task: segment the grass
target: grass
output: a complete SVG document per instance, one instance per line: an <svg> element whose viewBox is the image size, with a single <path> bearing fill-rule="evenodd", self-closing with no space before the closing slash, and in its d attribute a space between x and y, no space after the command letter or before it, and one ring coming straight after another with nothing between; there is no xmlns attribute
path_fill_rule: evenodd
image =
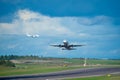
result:
<svg viewBox="0 0 120 80"><path fill-rule="evenodd" d="M107 76L106 74L106 76L102 76L92 77L81 78L77 78L67 79L63 79L66 80L120 80L120 75Z"/></svg>
<svg viewBox="0 0 120 80"><path fill-rule="evenodd" d="M43 66L39 64L19 64L19 66L18 64L16 68L12 68L3 66L0 66L0 76L4 76L17 75L28 74L32 74L43 73L52 72L66 70L78 68L79 67L69 67L55 66Z"/></svg>
<svg viewBox="0 0 120 80"><path fill-rule="evenodd" d="M76 59L58 59L56 60L48 60L48 63L47 61L45 62L34 62L30 63L32 62L26 63L17 63L15 68L2 66L0 64L0 76L7 76L16 75L31 74L36 74L45 73L59 71L68 70L82 68L85 68L82 66L84 62L84 60ZM120 67L120 60L87 60L87 64L90 66L85 67L86 68L101 67L109 67L109 64L111 68L111 65L114 66L118 65L116 66ZM96 65L97 64L102 64L97 66L93 66L91 65ZM25 61L24 59L22 62Z"/></svg>
<svg viewBox="0 0 120 80"><path fill-rule="evenodd" d="M120 66L120 60L95 60L87 59L87 64L92 65L96 64L107 65L118 65L119 64ZM84 60L76 59L64 59L64 61L76 64L83 64L84 62Z"/></svg>

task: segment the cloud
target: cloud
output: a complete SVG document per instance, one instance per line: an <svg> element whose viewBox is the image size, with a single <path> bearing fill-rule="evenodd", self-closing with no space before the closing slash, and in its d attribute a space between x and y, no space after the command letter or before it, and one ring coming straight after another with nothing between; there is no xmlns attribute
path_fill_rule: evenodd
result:
<svg viewBox="0 0 120 80"><path fill-rule="evenodd" d="M116 54L120 53L120 49L115 49L111 51L109 52L115 54Z"/></svg>
<svg viewBox="0 0 120 80"><path fill-rule="evenodd" d="M9 49L13 49L17 47L19 45L17 44L10 44L12 45L8 45L7 48Z"/></svg>
<svg viewBox="0 0 120 80"><path fill-rule="evenodd" d="M0 23L0 36L1 43L0 48L1 52L6 53L8 52L9 53L13 51L13 52L26 54L29 53L33 54L34 53L45 56L59 56L63 57L65 56L78 57L79 54L79 57L83 56L87 57L97 56L104 57L111 55L120 53L119 52L119 44L118 46L120 39L120 29L119 25L114 25L111 17L102 15L91 17L53 17L36 12L26 9L22 9L24 10L19 10L15 13L13 19L12 17L12 22L6 23ZM62 49L52 47L48 45L55 44L62 44L61 40L63 40L64 39L69 40L70 44L83 44L86 46L82 47L81 47L77 50L68 52L66 51L59 51ZM16 36L16 35L11 37L10 35L1 35L2 34L13 34L26 35L26 33L33 35L35 35L37 34L41 36L38 38L32 39L27 37L21 36ZM77 54L72 54L75 53Z"/></svg>
<svg viewBox="0 0 120 80"><path fill-rule="evenodd" d="M105 24L103 25L108 24L110 24L112 20L112 18L107 16L101 15L100 16L90 17L79 17L75 19L79 24L88 26L93 25L98 25L103 24L101 25Z"/></svg>
<svg viewBox="0 0 120 80"><path fill-rule="evenodd" d="M13 22L11 23L0 23L0 29L1 27L0 33L3 34L26 34L24 33L37 34L35 33L42 35L67 35L71 34L69 35L73 34L72 31L62 25L61 24L59 20L61 19L57 18L52 18L48 16L45 16L39 13L28 10L19 10L16 14L14 20L13 18Z"/></svg>
<svg viewBox="0 0 120 80"><path fill-rule="evenodd" d="M47 16L37 12L32 11L27 9L22 9L24 10L18 10L15 14L11 23L0 23L0 34L24 34L28 33L33 34L39 34L41 36L64 36L81 37L79 38L86 37L93 37L93 34L95 38L96 34L98 37L98 34L103 36L103 34L112 33L114 29L114 31L118 30L116 29L111 26L112 22L112 18L103 15L99 16L91 17L53 17Z"/></svg>
<svg viewBox="0 0 120 80"><path fill-rule="evenodd" d="M19 10L16 14L16 18L17 16L20 20L25 21L29 21L33 19L34 20L35 19L39 19L38 16L39 18L40 14L36 12L37 13L27 10Z"/></svg>

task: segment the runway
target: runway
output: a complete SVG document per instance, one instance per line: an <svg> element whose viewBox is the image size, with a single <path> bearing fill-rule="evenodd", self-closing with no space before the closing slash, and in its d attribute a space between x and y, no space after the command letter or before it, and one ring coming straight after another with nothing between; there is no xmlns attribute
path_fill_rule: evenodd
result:
<svg viewBox="0 0 120 80"><path fill-rule="evenodd" d="M120 68L88 68L86 69L79 69L71 70L63 71L48 73L40 74L30 75L18 76L4 77L0 77L0 80L60 80L66 78L82 77L93 76L104 75L112 73L120 73Z"/></svg>

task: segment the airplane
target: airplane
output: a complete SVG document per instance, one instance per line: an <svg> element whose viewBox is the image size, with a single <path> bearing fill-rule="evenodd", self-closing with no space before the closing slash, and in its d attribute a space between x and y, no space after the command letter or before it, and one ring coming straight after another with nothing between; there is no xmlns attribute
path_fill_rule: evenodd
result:
<svg viewBox="0 0 120 80"><path fill-rule="evenodd" d="M74 50L76 49L72 47L80 47L85 45L77 45L69 44L68 41L64 40L63 39L63 44L57 45L52 45L50 46L59 47L63 49L61 50Z"/></svg>
<svg viewBox="0 0 120 80"><path fill-rule="evenodd" d="M29 37L36 38L40 37L39 36L38 34L32 35L31 35L27 33L26 35Z"/></svg>

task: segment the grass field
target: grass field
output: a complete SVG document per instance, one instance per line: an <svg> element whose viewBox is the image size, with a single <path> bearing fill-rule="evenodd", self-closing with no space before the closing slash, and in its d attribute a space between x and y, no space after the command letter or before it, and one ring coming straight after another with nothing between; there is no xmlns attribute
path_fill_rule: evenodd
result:
<svg viewBox="0 0 120 80"><path fill-rule="evenodd" d="M87 66L85 67L83 66L84 60L76 59L54 59L50 60L16 60L16 67L10 67L0 66L0 76L7 76L16 75L31 74L45 73L50 72L60 71L67 70L82 68L87 68L102 67L120 67L120 60L87 60Z"/></svg>
<svg viewBox="0 0 120 80"><path fill-rule="evenodd" d="M82 78L78 78L66 79L62 79L65 80L120 80L120 74L118 75L106 76L108 75L103 76L91 77Z"/></svg>

